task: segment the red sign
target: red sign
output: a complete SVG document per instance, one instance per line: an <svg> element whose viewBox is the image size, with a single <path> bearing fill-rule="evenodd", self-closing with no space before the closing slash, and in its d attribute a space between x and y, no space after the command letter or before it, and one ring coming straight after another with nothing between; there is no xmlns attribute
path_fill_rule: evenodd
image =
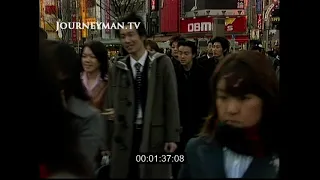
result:
<svg viewBox="0 0 320 180"><path fill-rule="evenodd" d="M45 6L45 14L52 15L52 14L56 14L56 6L54 5L47 5L49 6Z"/></svg>
<svg viewBox="0 0 320 180"><path fill-rule="evenodd" d="M257 26L259 30L262 30L262 14L257 14Z"/></svg>
<svg viewBox="0 0 320 180"><path fill-rule="evenodd" d="M151 9L152 11L156 10L156 0L151 0Z"/></svg>
<svg viewBox="0 0 320 180"><path fill-rule="evenodd" d="M105 0L105 8L106 8L105 12L106 10L105 15L105 23L108 24L111 22L111 18L110 13L111 13L110 8L110 0ZM106 28L105 31L105 33L110 34L111 32L112 31L108 28Z"/></svg>
<svg viewBox="0 0 320 180"><path fill-rule="evenodd" d="M86 4L87 6L85 7L90 8L95 7L96 3L96 1L94 0L86 0Z"/></svg>
<svg viewBox="0 0 320 180"><path fill-rule="evenodd" d="M213 23L213 17L198 17L194 18L187 18L180 20L180 32L183 33L205 32L210 32L212 31ZM247 20L246 16L241 16L243 17L230 17L226 18L225 23L225 31L229 33L235 32L239 33L244 32L246 32L247 28Z"/></svg>
<svg viewBox="0 0 320 180"><path fill-rule="evenodd" d="M72 40L73 42L77 42L77 29L76 28L72 28L71 32L72 38ZM76 14L72 14L72 18L71 21L75 23L77 21L76 16Z"/></svg>
<svg viewBox="0 0 320 180"><path fill-rule="evenodd" d="M168 33L173 32L175 33L179 31L179 23L180 13L180 6L181 0L162 0L161 5L162 3L162 6L160 10L160 28L162 33Z"/></svg>

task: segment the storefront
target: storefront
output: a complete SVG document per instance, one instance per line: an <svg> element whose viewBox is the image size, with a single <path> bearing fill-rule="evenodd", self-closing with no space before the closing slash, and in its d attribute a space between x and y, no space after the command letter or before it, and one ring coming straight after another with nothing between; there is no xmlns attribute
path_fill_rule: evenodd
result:
<svg viewBox="0 0 320 180"><path fill-rule="evenodd" d="M196 38L204 40L208 40L212 38L213 22L213 17L198 17L194 18L184 18L180 20L180 33L186 37L189 38ZM233 17L231 16L226 18L225 23L225 37L231 41L238 46L243 46L245 47L249 40L247 33L247 17L245 16L235 16Z"/></svg>
<svg viewBox="0 0 320 180"><path fill-rule="evenodd" d="M106 45L108 51L108 55L109 57L113 57L118 56L120 48L121 48L121 45Z"/></svg>

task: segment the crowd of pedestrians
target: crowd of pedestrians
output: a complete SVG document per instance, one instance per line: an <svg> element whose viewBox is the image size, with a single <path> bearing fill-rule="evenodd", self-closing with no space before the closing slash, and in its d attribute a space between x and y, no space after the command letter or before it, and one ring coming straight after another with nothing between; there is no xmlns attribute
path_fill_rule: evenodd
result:
<svg viewBox="0 0 320 180"><path fill-rule="evenodd" d="M126 28L115 31L123 47L118 57L111 60L104 44L98 41L89 41L84 44L82 51L79 56L72 47L62 42L48 40L45 32L40 28L39 35L40 40L37 83L42 87L38 94L41 101L38 108L49 115L39 126L39 133L45 141L39 142L42 146L39 155L40 178L87 178L110 179L143 178L158 179L241 178L277 178L279 174L279 133L278 122L280 117L279 110L279 75L280 61L279 48L273 52L265 53L259 44L250 49L229 53L230 43L225 37L216 37L209 41L206 53L199 57L196 44L180 36L172 37L170 43L171 49L165 53L155 42L147 39L147 32L140 17L133 13L121 19L120 22L141 22L137 29Z"/></svg>

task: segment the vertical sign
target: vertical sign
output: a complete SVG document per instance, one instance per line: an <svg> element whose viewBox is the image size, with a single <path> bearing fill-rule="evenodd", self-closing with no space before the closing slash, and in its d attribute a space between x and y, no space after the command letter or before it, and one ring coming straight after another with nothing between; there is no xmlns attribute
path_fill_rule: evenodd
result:
<svg viewBox="0 0 320 180"><path fill-rule="evenodd" d="M152 11L156 10L156 0L151 0L151 9Z"/></svg>
<svg viewBox="0 0 320 180"><path fill-rule="evenodd" d="M105 10L106 8L105 17L105 23L108 24L109 24L111 20L110 16L111 18L110 13L110 0L105 0L106 4L105 2ZM111 32L111 30L107 28L106 27L105 32L106 34L110 34Z"/></svg>
<svg viewBox="0 0 320 180"><path fill-rule="evenodd" d="M39 27L45 28L44 14L43 10L43 6L44 2L43 1L45 0L40 0L40 14L41 26Z"/></svg>
<svg viewBox="0 0 320 180"><path fill-rule="evenodd" d="M257 14L257 26L259 30L262 30L262 14Z"/></svg>
<svg viewBox="0 0 320 180"><path fill-rule="evenodd" d="M244 9L244 0L237 0L237 9Z"/></svg>
<svg viewBox="0 0 320 180"><path fill-rule="evenodd" d="M77 29L75 28L73 28L71 32L72 36L72 40L73 42L77 42ZM77 21L76 14L72 14L72 20L71 18L72 23L75 23Z"/></svg>
<svg viewBox="0 0 320 180"><path fill-rule="evenodd" d="M62 19L62 7L61 0L57 0L57 8L58 12L57 17L60 19Z"/></svg>
<svg viewBox="0 0 320 180"><path fill-rule="evenodd" d="M262 14L262 10L263 6L262 0L256 0L256 13L258 14Z"/></svg>
<svg viewBox="0 0 320 180"><path fill-rule="evenodd" d="M57 9L55 0L44 0L44 18L44 29L48 32L55 32L56 30L56 23L57 19L56 14L57 14L56 7Z"/></svg>
<svg viewBox="0 0 320 180"><path fill-rule="evenodd" d="M87 17L86 14L87 16L87 9L85 0L80 0L81 4L80 7L81 5L81 16L82 22L85 22ZM85 29L83 29L82 32L82 37L85 38L88 36L87 30Z"/></svg>

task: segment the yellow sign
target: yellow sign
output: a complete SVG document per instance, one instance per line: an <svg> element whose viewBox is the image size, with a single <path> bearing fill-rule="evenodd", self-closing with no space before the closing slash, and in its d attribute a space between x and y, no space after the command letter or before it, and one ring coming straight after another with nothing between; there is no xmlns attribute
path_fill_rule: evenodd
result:
<svg viewBox="0 0 320 180"><path fill-rule="evenodd" d="M86 20L87 18L86 19L87 15L86 17L87 11L86 4L86 0L80 0L80 7L82 20ZM83 29L82 32L82 37L85 38L88 36L88 32L87 29Z"/></svg>
<svg viewBox="0 0 320 180"><path fill-rule="evenodd" d="M94 22L95 23L96 22L96 18L86 18L84 21L84 23L89 23Z"/></svg>
<svg viewBox="0 0 320 180"><path fill-rule="evenodd" d="M271 18L273 22L280 22L280 17L273 17Z"/></svg>
<svg viewBox="0 0 320 180"><path fill-rule="evenodd" d="M47 32L55 32L56 30L57 13L55 14L46 14L45 9L46 6L51 5L56 6L57 9L57 0L50 1L46 0L40 0L40 9L41 27Z"/></svg>
<svg viewBox="0 0 320 180"><path fill-rule="evenodd" d="M237 19L235 18L227 18L225 19L225 23L226 27L228 25L234 24L232 23Z"/></svg>

